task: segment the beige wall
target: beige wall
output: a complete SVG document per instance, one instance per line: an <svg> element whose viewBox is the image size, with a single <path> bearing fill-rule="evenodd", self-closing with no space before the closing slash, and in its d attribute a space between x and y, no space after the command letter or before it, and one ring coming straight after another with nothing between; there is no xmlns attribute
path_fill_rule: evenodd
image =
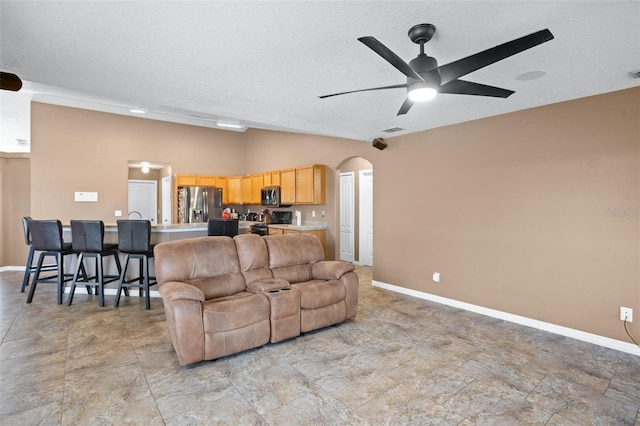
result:
<svg viewBox="0 0 640 426"><path fill-rule="evenodd" d="M384 282L629 342L618 318L619 306L628 306L640 313L640 88L637 88L518 112L395 138L383 153L384 159L375 164L374 199L374 279ZM385 226L397 219L393 210L383 207L401 205L406 211L419 216L406 227ZM436 271L441 273L441 283L434 283L430 277ZM640 320L633 323L636 336L640 335ZM611 217L611 211L619 213L623 217Z"/></svg>
<svg viewBox="0 0 640 426"><path fill-rule="evenodd" d="M337 172L342 162L353 157L364 157L374 165L374 280L381 281L629 342L617 317L619 305L631 307L640 314L640 170L640 88L622 91L393 138L384 152L360 141L251 129L241 134L34 103L32 109L31 214L37 217L94 217L113 222L113 209L126 209L127 159L172 162L174 173L243 174L315 163L328 165L329 200L325 208L330 228L330 252L335 252L337 221ZM72 202L75 190L100 191L100 203L93 207ZM441 284L430 281L434 270L442 274ZM309 219L310 211L322 207L302 207L304 219ZM637 320L631 328L637 337L640 333Z"/></svg>
<svg viewBox="0 0 640 426"><path fill-rule="evenodd" d="M30 214L30 163L29 155L23 154L14 154L0 153L0 212L2 225L0 229L0 265L24 265L28 254L28 248L24 242L21 218Z"/></svg>
<svg viewBox="0 0 640 426"><path fill-rule="evenodd" d="M233 174L244 168L245 144L241 133L164 122L33 102L31 140L32 172L31 212L33 217L46 218L57 218L64 222L74 219L94 218L110 223L115 222L114 210L127 211L127 184L129 173L128 160L171 163L173 173L217 174ZM98 203L74 203L74 191L97 191Z"/></svg>

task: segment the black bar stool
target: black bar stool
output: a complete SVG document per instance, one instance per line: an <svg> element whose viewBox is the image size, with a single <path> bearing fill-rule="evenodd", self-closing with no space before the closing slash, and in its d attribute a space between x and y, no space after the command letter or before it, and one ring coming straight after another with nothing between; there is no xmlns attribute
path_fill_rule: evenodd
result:
<svg viewBox="0 0 640 426"><path fill-rule="evenodd" d="M208 236L226 236L233 237L238 235L238 223L239 223L237 219L231 219L213 218L208 220L208 224L207 228L208 232Z"/></svg>
<svg viewBox="0 0 640 426"><path fill-rule="evenodd" d="M90 293L90 286L94 286L96 294L99 295L99 303L100 307L104 307L104 285L110 282L117 281L122 270L117 249L117 244L104 244L104 223L99 220L71 220L72 249L79 254L78 260L67 300L67 305L71 305L74 294L77 285L85 285ZM83 280L78 280L78 276L83 265L84 259L88 257L95 258L95 275L91 276L85 276ZM104 275L104 258L113 255L118 273L117 275Z"/></svg>
<svg viewBox="0 0 640 426"><path fill-rule="evenodd" d="M33 260L35 251L32 245L31 239L31 235L29 231L28 220L33 218L26 216L22 218L23 231L24 231L25 244L29 246L29 252L26 264L21 290L21 292L25 292L25 290L29 283L31 275L36 272L36 266L33 265ZM40 271L53 271L57 270L57 265L43 265Z"/></svg>
<svg viewBox="0 0 640 426"><path fill-rule="evenodd" d="M53 283L57 284L57 296L58 304L62 304L65 283L73 279L71 274L64 274L64 257L68 255L75 254L70 243L65 243L63 239L62 223L58 220L37 220L29 219L27 221L33 250L41 252L39 256L32 284L27 299L27 303L31 303L38 283ZM43 262L46 257L54 257L57 274L53 276L45 277L39 277L43 270Z"/></svg>
<svg viewBox="0 0 640 426"><path fill-rule="evenodd" d="M118 250L126 255L120 276L118 288L114 303L114 307L118 307L122 289L128 295L128 288L138 288L140 292L140 296L145 295L145 308L150 310L150 305L149 286L157 283L155 277L150 277L149 270L149 259L154 257L153 251L154 245L150 244L151 232L151 223L147 220L117 220L118 234ZM130 259L139 259L139 276L130 280L126 280L126 273Z"/></svg>

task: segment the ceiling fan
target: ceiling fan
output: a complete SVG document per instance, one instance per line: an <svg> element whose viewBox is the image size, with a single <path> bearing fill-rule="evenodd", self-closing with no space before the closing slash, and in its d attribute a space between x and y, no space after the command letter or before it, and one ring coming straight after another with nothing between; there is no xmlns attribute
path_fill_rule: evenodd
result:
<svg viewBox="0 0 640 426"><path fill-rule="evenodd" d="M5 72L0 72L0 89L5 90L15 91L19 91L22 86L22 82L20 78L16 75L11 73Z"/></svg>
<svg viewBox="0 0 640 426"><path fill-rule="evenodd" d="M459 79L462 76L553 39L553 34L547 29L542 30L505 43L444 65L439 66L435 58L428 56L424 53L424 44L431 39L436 29L433 24L419 24L410 28L408 32L409 38L415 43L420 45L420 54L408 64L378 40L370 36L358 38L358 40L367 46L405 75L407 79L406 84L401 84L336 93L318 97L323 98L352 93L367 91L406 88L408 96L402 105L397 115L406 114L415 102L432 99L439 93L457 94L508 98L514 91Z"/></svg>

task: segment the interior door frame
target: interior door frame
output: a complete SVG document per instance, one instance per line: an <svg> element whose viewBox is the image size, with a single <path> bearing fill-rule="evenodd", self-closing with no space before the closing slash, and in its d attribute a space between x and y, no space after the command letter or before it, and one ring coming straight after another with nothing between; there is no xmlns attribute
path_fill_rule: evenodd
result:
<svg viewBox="0 0 640 426"><path fill-rule="evenodd" d="M339 174L340 192L340 214L339 233L340 237L339 260L355 263L355 182L355 172L351 171L349 172L342 172ZM349 240L347 244L351 249L351 253L343 258L343 246L345 245L342 237L343 221L347 217L348 221L351 225L351 233L349 233ZM343 178L350 178L351 188L350 198L346 198L347 194L343 190Z"/></svg>
<svg viewBox="0 0 640 426"><path fill-rule="evenodd" d="M373 266L373 169L364 169L359 171L359 246L358 255L359 265L369 266ZM369 243L367 231L369 227L371 230L371 240ZM370 261L367 260L368 253L372 253Z"/></svg>

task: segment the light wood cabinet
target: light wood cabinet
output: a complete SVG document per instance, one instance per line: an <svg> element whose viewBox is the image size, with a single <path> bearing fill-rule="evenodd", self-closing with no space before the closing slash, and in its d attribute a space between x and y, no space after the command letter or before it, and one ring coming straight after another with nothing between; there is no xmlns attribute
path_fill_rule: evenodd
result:
<svg viewBox="0 0 640 426"><path fill-rule="evenodd" d="M275 229L271 227L268 227L268 231L269 235L280 235L284 233L284 230L280 229Z"/></svg>
<svg viewBox="0 0 640 426"><path fill-rule="evenodd" d="M177 174L176 177L175 181L177 187L182 186L197 186L198 184L198 175L193 175Z"/></svg>
<svg viewBox="0 0 640 426"><path fill-rule="evenodd" d="M296 168L296 177L295 182L296 184L295 199L296 204L326 204L326 166L320 165L311 165L303 167Z"/></svg>
<svg viewBox="0 0 640 426"><path fill-rule="evenodd" d="M271 187L280 186L280 172L278 169L277 171L265 172L263 177L264 181L264 187Z"/></svg>
<svg viewBox="0 0 640 426"><path fill-rule="evenodd" d="M264 186L263 174L255 174L251 176L251 204L261 204L261 190Z"/></svg>
<svg viewBox="0 0 640 426"><path fill-rule="evenodd" d="M230 176L226 178L227 194L226 198L228 204L242 204L243 200L242 195L242 177L236 176ZM225 198L224 194L222 198Z"/></svg>
<svg viewBox="0 0 640 426"><path fill-rule="evenodd" d="M251 176L243 176L242 179L242 204L251 204L252 190L252 181Z"/></svg>
<svg viewBox="0 0 640 426"><path fill-rule="evenodd" d="M280 170L281 203L287 205L294 204L296 201L295 197L296 195L296 171L297 170L293 169Z"/></svg>
<svg viewBox="0 0 640 426"><path fill-rule="evenodd" d="M204 176L200 175L202 176L197 176L197 186L206 187L216 187L216 177L214 176Z"/></svg>

